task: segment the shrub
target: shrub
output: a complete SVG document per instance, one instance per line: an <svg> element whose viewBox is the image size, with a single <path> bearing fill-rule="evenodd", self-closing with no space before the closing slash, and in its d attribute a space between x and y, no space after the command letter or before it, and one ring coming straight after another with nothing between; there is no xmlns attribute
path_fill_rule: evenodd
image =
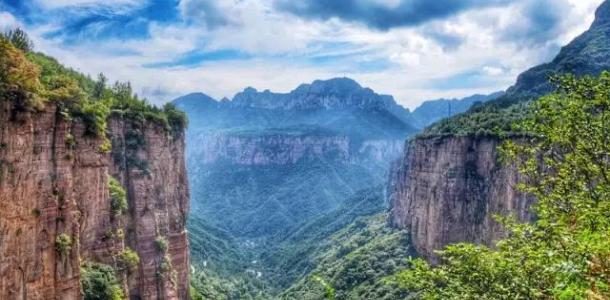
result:
<svg viewBox="0 0 610 300"><path fill-rule="evenodd" d="M84 300L121 300L125 298L124 293L112 267L107 265L89 262L86 262L81 265L81 283Z"/></svg>
<svg viewBox="0 0 610 300"><path fill-rule="evenodd" d="M159 236L155 239L155 245L157 249L160 253L166 253L168 249L168 243L165 237Z"/></svg>
<svg viewBox="0 0 610 300"><path fill-rule="evenodd" d="M72 134L68 133L67 133L65 137L65 141L66 145L69 149L73 149L75 147L76 143L75 137Z"/></svg>
<svg viewBox="0 0 610 300"><path fill-rule="evenodd" d="M63 255L69 252L72 246L72 237L64 233L57 235L56 238L55 243L55 247L57 252Z"/></svg>
<svg viewBox="0 0 610 300"><path fill-rule="evenodd" d="M123 267L128 269L129 270L133 270L139 265L140 261L139 255L133 250L128 247L119 253L118 258L119 264Z"/></svg>
<svg viewBox="0 0 610 300"><path fill-rule="evenodd" d="M36 94L42 89L39 79L40 69L36 65L28 61L24 53L16 48L6 39L0 37L0 96L4 98L15 102L20 108L27 109L42 109L43 100Z"/></svg>
<svg viewBox="0 0 610 300"><path fill-rule="evenodd" d="M97 151L102 154L106 154L111 152L112 150L112 142L106 137L104 137L102 144L101 143L97 150Z"/></svg>
<svg viewBox="0 0 610 300"><path fill-rule="evenodd" d="M126 193L122 186L115 178L110 176L108 181L108 185L111 201L111 210L115 216L120 215L126 212L128 208L128 204L127 200Z"/></svg>
<svg viewBox="0 0 610 300"><path fill-rule="evenodd" d="M173 266L172 267L171 258L167 256L169 255L164 255L161 260L159 264L159 271L162 273L166 273L172 270Z"/></svg>
<svg viewBox="0 0 610 300"><path fill-rule="evenodd" d="M168 103L163 106L163 111L167 117L168 124L172 132L176 134L182 132L188 125L188 118L184 112L176 108L176 106L171 103Z"/></svg>

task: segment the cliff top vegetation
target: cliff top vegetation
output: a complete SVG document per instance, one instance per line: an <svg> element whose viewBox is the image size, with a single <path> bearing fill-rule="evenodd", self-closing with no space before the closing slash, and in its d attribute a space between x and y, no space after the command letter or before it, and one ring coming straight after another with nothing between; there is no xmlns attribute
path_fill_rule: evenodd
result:
<svg viewBox="0 0 610 300"><path fill-rule="evenodd" d="M33 112L43 110L46 104L51 103L57 105L60 111L66 118L82 120L86 127L86 134L93 136L105 136L106 122L110 114L118 114L135 121L151 121L158 125L169 133L181 133L187 125L187 119L185 114L177 109L173 104L167 104L160 108L151 104L145 99L140 99L133 91L129 82L116 82L112 85L107 84L107 79L103 74L99 74L96 80L60 64L57 60L38 52L33 52L33 44L22 30L17 29L0 34L0 98L13 102L16 109Z"/></svg>

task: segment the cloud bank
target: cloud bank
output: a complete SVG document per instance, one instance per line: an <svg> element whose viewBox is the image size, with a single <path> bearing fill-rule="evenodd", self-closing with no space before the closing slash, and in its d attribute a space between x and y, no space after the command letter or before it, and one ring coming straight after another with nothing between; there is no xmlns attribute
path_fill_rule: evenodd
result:
<svg viewBox="0 0 610 300"><path fill-rule="evenodd" d="M131 81L138 94L160 104L187 93L201 91L217 98L230 97L247 86L283 92L288 91L301 83L338 76L351 77L381 93L394 95L399 102L412 109L427 98L458 97L501 90L512 84L519 73L554 56L559 48L587 28L592 23L594 10L603 0L461 0L441 1L407 0L321 0L299 1L277 0L122 0L113 1L93 0L7 0L0 3L0 29L21 26L29 32L39 50L55 57L75 69L93 75L103 72L112 80Z"/></svg>

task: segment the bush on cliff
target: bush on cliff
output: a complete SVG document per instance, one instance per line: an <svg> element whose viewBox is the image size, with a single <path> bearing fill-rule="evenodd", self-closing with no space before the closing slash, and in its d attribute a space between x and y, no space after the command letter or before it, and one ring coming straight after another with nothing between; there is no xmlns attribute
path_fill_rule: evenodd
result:
<svg viewBox="0 0 610 300"><path fill-rule="evenodd" d="M81 265L81 283L83 296L84 300L120 300L125 299L124 293L112 267L107 265L89 262L86 262Z"/></svg>
<svg viewBox="0 0 610 300"><path fill-rule="evenodd" d="M526 182L520 185L521 189L536 196L539 201L534 208L538 218L533 224L520 224L509 218L500 218L510 232L510 236L498 242L496 250L470 244L459 244L448 247L439 253L443 263L435 268L420 259L412 261L412 268L396 276L401 285L423 299L610 299L610 73L603 73L599 78L566 76L554 80L559 85L556 92L533 103L529 115L518 124L519 128L533 134L529 143L507 143L502 147L505 157L517 163L520 172L528 177Z"/></svg>
<svg viewBox="0 0 610 300"><path fill-rule="evenodd" d="M128 204L126 194L126 192L118 180L111 176L109 176L108 180L108 187L109 189L111 209L114 215L120 215L126 212L128 208Z"/></svg>
<svg viewBox="0 0 610 300"><path fill-rule="evenodd" d="M186 126L186 116L181 112L170 106L166 106L162 109L148 103L146 99L140 99L132 90L130 83L116 82L112 87L108 87L106 77L101 74L96 81L76 71L62 65L54 59L41 53L32 52L32 45L27 36L21 29L15 29L6 34L0 34L0 98L14 102L18 108L26 110L42 110L46 101L50 101L57 104L63 116L69 119L79 119L86 125L86 134L99 137L105 137L106 129L106 121L112 111L116 112L131 120L138 122L150 121L158 125L169 133L181 133Z"/></svg>
<svg viewBox="0 0 610 300"><path fill-rule="evenodd" d="M124 250L119 253L118 259L120 266L130 271L136 270L140 262L140 258L138 254L135 251L128 247L127 246Z"/></svg>
<svg viewBox="0 0 610 300"><path fill-rule="evenodd" d="M37 96L42 87L39 80L40 70L38 66L28 60L22 51L13 46L9 40L0 35L0 98L14 102L19 108L24 109L32 107L37 108L41 108L43 104L43 99Z"/></svg>
<svg viewBox="0 0 610 300"><path fill-rule="evenodd" d="M61 233L56 237L55 244L56 251L60 254L63 255L67 254L71 249L72 247L72 239L70 235L63 233Z"/></svg>

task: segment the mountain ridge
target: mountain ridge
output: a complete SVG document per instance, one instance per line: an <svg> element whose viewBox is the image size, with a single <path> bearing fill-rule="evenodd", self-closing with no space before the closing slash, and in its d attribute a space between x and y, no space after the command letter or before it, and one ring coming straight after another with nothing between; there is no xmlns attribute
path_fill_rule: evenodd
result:
<svg viewBox="0 0 610 300"><path fill-rule="evenodd" d="M443 98L426 100L412 111L397 103L392 96L376 93L372 89L363 87L355 80L345 77L322 80L315 80L308 84L301 84L290 92L286 93L276 93L266 90L260 92L252 87L246 87L243 91L236 93L232 99L224 98L219 101L202 92L191 93L177 98L171 102L182 108L194 106L202 106L216 109L220 107L252 109L277 110L341 110L353 108L358 109L384 109L409 126L413 128L412 131L425 127L447 116L447 114L453 115L467 111L472 105L478 102L484 103L502 96L506 92L500 91L485 95L481 94L476 94L462 98L447 99ZM336 97L328 103L323 100ZM451 110L446 109L451 103Z"/></svg>

